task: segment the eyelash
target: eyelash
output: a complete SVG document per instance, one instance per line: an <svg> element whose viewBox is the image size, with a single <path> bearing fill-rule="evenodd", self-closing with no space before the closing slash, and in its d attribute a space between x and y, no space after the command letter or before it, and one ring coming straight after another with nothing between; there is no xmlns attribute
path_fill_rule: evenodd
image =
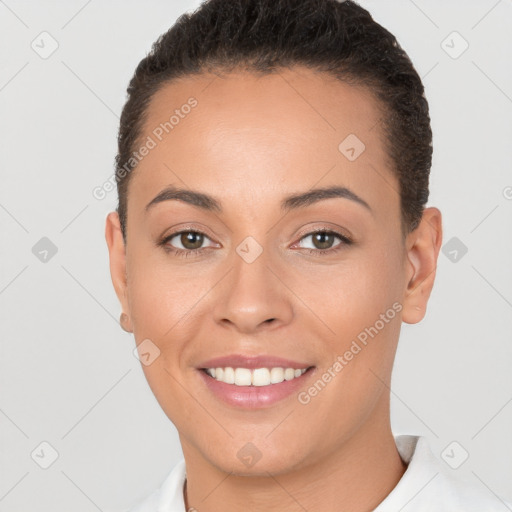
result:
<svg viewBox="0 0 512 512"><path fill-rule="evenodd" d="M323 256L332 254L342 250L344 246L349 246L353 244L353 240L337 231L321 228L305 233L299 240L299 242L311 235L322 233L330 235L334 235L339 238L341 242L335 246L328 249L310 249L306 248L300 249L308 254L313 255ZM206 250L211 249L211 247L205 247L197 249L181 249L172 247L168 243L172 238L185 233L192 233L202 235L209 239L207 234L198 230L190 230L185 229L171 234L167 236L157 244L163 247L165 251L179 257L187 258L188 257L193 257L198 255Z"/></svg>

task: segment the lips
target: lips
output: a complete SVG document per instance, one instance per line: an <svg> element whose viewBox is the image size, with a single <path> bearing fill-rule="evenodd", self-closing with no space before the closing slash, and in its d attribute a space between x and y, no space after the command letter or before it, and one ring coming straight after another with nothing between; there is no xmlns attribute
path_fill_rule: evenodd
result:
<svg viewBox="0 0 512 512"><path fill-rule="evenodd" d="M268 355L258 356L246 356L238 354L233 354L203 361L197 368L201 380L211 394L226 404L238 408L256 409L269 407L280 401L289 398L301 388L314 372L315 368L310 363ZM232 377L226 378L226 369ZM218 381L218 371L221 376Z"/></svg>
<svg viewBox="0 0 512 512"><path fill-rule="evenodd" d="M246 356L239 354L233 354L231 355L223 356L207 360L200 363L196 368L206 370L210 368L226 367L239 368L246 368L252 370L259 368L270 368L277 367L299 369L306 369L312 366L309 362L291 360L275 356L266 355L260 356Z"/></svg>

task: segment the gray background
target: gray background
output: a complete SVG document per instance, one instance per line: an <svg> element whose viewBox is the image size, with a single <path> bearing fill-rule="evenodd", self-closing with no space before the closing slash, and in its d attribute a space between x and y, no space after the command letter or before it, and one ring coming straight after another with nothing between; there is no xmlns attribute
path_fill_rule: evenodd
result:
<svg viewBox="0 0 512 512"><path fill-rule="evenodd" d="M129 79L153 41L171 25L178 15L199 5L199 1L32 1L0 0L0 107L1 111L0 266L0 465L0 511L120 511L160 484L181 455L177 433L153 397L134 354L135 340L118 327L120 309L111 284L103 232L106 214L116 207L116 192L99 201L91 193L113 174L118 120ZM392 424L394 432L428 435L437 455L453 466L470 456L458 469L478 486L512 500L512 271L512 125L512 1L370 0L361 2L402 43L423 78L431 109L435 148L429 205L439 206L444 215L444 246L438 262L436 282L425 319L418 325L404 324L392 384ZM54 449L59 457L45 470L41 466L51 462ZM58 49L46 58L54 38ZM54 254L44 238L49 238L58 251Z"/></svg>

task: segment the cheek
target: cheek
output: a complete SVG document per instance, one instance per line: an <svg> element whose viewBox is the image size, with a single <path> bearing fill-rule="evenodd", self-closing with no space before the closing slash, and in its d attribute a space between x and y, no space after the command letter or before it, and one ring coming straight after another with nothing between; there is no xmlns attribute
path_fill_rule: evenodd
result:
<svg viewBox="0 0 512 512"><path fill-rule="evenodd" d="M218 274L210 276L197 269L192 269L193 265L172 265L161 258L153 258L142 251L133 253L127 262L129 303L134 329L134 334L137 344L149 338L158 348L160 355L158 361L168 369L174 369L186 362L189 341L197 337L197 331L203 321L209 292L212 288L212 284L218 279ZM148 374L155 369L147 367Z"/></svg>
<svg viewBox="0 0 512 512"><path fill-rule="evenodd" d="M323 286L318 287L310 299L312 304L316 304L315 311L324 321L333 333L329 349L334 358L339 355L351 350L358 355L347 354L359 363L349 365L354 369L360 365L381 368L387 367L392 361L395 346L400 332L402 301L401 291L402 273L400 265L400 254L392 247L383 244L378 251L361 251L345 267L341 266L326 279Z"/></svg>
<svg viewBox="0 0 512 512"><path fill-rule="evenodd" d="M134 326L134 334L138 344L145 339L151 339L162 351L164 347L161 340L165 338L166 334L186 312L187 296L189 289L183 286L177 278L172 276L166 266L161 264L156 264L141 251L134 250L127 257L127 289L130 312Z"/></svg>
<svg viewBox="0 0 512 512"><path fill-rule="evenodd" d="M173 325L174 321L184 315L187 310L187 298L193 294L193 287L185 285L179 269L166 264L165 258L155 258L155 250L139 248L131 251L127 258L128 291L131 313L136 324L149 328L155 333L162 335L162 329L168 329Z"/></svg>
<svg viewBox="0 0 512 512"><path fill-rule="evenodd" d="M396 257L388 257L375 254L366 254L362 251L350 260L336 267L332 267L326 271L311 273L300 287L307 296L310 303L314 305L315 310L322 313L334 325L345 330L353 326L360 326L376 319L397 301L401 301L400 290L401 276Z"/></svg>
<svg viewBox="0 0 512 512"><path fill-rule="evenodd" d="M186 342L190 339L191 333L185 330L190 326L187 319L200 292L195 285L174 269L162 262L158 264L140 251L132 253L127 262L129 304L133 323L136 345L146 346L152 361L147 365L140 354L142 368L149 386L162 409L173 422L187 421L187 415L183 406L189 399L180 384L182 378L180 366L186 349Z"/></svg>

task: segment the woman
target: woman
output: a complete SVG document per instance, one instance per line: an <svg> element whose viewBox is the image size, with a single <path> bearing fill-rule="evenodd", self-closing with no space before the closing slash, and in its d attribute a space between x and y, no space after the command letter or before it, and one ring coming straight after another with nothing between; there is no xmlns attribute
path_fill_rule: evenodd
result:
<svg viewBox="0 0 512 512"><path fill-rule="evenodd" d="M327 0L208 0L192 15L183 15L140 63L130 83L120 125L117 164L119 207L107 217L106 232L113 283L122 307L121 326L134 334L145 375L157 401L178 430L184 457L158 489L133 511L323 510L377 511L418 510L503 510L503 503L491 494L472 488L449 473L432 454L424 437L392 435L389 410L391 373L402 322L417 323L423 319L433 284L442 235L441 212L435 207L426 208L432 152L430 121L423 85L408 57L391 35L354 2Z"/></svg>

